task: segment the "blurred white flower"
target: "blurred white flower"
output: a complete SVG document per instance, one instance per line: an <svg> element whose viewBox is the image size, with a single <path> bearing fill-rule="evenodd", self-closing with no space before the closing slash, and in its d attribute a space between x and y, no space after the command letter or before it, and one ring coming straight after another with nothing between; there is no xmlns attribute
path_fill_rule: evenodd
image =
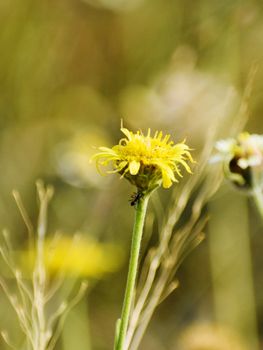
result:
<svg viewBox="0 0 263 350"><path fill-rule="evenodd" d="M244 132L238 135L237 138L232 138L218 141L215 146L218 153L211 158L211 163L217 162L221 162L223 163L226 176L236 184L240 186L250 187L255 185L254 180L258 180L256 185L260 185L259 180L261 182L263 175L263 135L251 134Z"/></svg>
<svg viewBox="0 0 263 350"><path fill-rule="evenodd" d="M234 158L237 158L237 163L240 168L245 169L250 166L260 166L263 162L263 135L251 134L244 132L245 133L240 133L236 139L232 138L224 140L221 140L216 143L215 148L219 151L218 155L220 160L222 161Z"/></svg>
<svg viewBox="0 0 263 350"><path fill-rule="evenodd" d="M172 58L171 64L149 84L144 86L130 86L122 92L120 99L120 106L121 112L134 128L140 122L141 127L146 127L150 123L155 129L175 130L179 133L184 134L187 129L187 135L195 138L199 141L204 140L206 134L216 125L220 124L225 126L229 119L234 117L239 102L239 98L235 89L218 76L197 69L195 63L196 59L195 54L189 47L182 47L177 50Z"/></svg>
<svg viewBox="0 0 263 350"><path fill-rule="evenodd" d="M96 187L105 184L105 178L103 182L100 175L99 176L94 166L90 164L90 159L94 152L94 145L99 144L109 144L107 137L100 129L91 128L88 130L79 130L75 132L73 136L66 141L58 144L54 152L54 164L57 174L65 181L74 186L81 187L94 186Z"/></svg>

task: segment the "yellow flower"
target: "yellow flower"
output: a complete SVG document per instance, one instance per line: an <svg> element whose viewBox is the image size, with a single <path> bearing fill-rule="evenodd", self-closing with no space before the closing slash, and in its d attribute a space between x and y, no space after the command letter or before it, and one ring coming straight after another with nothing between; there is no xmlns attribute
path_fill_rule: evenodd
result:
<svg viewBox="0 0 263 350"><path fill-rule="evenodd" d="M106 166L111 162L113 166L114 170L107 172L112 173L119 173L137 187L141 191L151 190L162 184L164 188L169 188L173 182L178 182L174 174L182 177L180 170L180 165L184 167L191 174L191 170L187 162L189 160L193 162L190 152L190 149L184 142L175 144L170 139L170 135L163 136L162 132L156 132L152 138L150 128L146 136L140 131L134 133L125 128L120 128L125 137L120 140L119 144L112 147L113 148L99 147L100 152L92 156L97 162L97 166Z"/></svg>
<svg viewBox="0 0 263 350"><path fill-rule="evenodd" d="M99 278L105 274L114 272L121 266L124 258L122 249L117 245L109 243L100 243L90 238L86 238L81 235L75 235L73 238L65 236L60 236L53 239L46 239L44 243L44 262L47 272L51 275L56 274L61 272L69 276L79 276L91 278ZM27 270L33 268L36 257L36 250L30 250L28 251L19 253L18 257Z"/></svg>
<svg viewBox="0 0 263 350"><path fill-rule="evenodd" d="M179 346L180 350L244 350L248 348L243 344L242 339L235 331L230 328L215 324L209 324L201 323L190 326L182 335L179 342ZM179 348L177 344L176 349Z"/></svg>

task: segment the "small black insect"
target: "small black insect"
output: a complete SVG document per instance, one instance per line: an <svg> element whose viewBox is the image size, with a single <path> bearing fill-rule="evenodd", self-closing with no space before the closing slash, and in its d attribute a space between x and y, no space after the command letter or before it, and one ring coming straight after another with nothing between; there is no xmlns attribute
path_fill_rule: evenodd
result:
<svg viewBox="0 0 263 350"><path fill-rule="evenodd" d="M133 193L131 197L130 202L131 206L135 206L143 196L144 195L143 192L139 191L137 193Z"/></svg>

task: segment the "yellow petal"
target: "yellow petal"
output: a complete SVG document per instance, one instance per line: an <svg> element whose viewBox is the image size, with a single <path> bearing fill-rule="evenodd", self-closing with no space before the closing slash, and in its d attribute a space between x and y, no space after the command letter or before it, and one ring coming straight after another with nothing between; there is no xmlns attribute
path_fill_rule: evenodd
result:
<svg viewBox="0 0 263 350"><path fill-rule="evenodd" d="M190 168L186 162L182 159L178 160L178 162L182 164L185 168L188 173L192 174L192 172Z"/></svg>
<svg viewBox="0 0 263 350"><path fill-rule="evenodd" d="M131 140L132 138L132 132L129 131L129 130L125 128L121 128L121 132L129 139L127 140Z"/></svg>
<svg viewBox="0 0 263 350"><path fill-rule="evenodd" d="M129 166L129 170L131 175L135 175L139 173L138 172L140 168L140 162L135 161L131 161L133 162L130 162Z"/></svg>
<svg viewBox="0 0 263 350"><path fill-rule="evenodd" d="M111 171L108 171L108 173L116 173L121 171L125 168L128 163L127 161L123 161L121 162L117 165L115 165L116 169Z"/></svg>
<svg viewBox="0 0 263 350"><path fill-rule="evenodd" d="M163 185L164 188L168 188L171 187L172 183L171 179L168 175L166 171L162 171L162 175Z"/></svg>

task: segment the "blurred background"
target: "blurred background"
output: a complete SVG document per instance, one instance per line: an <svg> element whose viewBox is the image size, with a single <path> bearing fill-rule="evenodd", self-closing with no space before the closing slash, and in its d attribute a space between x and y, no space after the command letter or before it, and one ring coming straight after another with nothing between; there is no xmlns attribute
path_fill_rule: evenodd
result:
<svg viewBox="0 0 263 350"><path fill-rule="evenodd" d="M203 147L209 132L216 124L218 138L229 137L229 128L235 119L253 64L258 66L248 104L249 117L246 129L253 133L263 133L262 113L263 69L263 3L259 0L62 0L0 0L0 195L0 227L9 229L15 249L22 249L27 236L26 229L11 195L13 189L19 190L33 223L37 221L38 206L36 201L35 182L40 178L55 187L55 196L50 205L48 231L50 236L58 229L68 238L78 231L88 239L119 245L124 257L113 273L99 274L86 272L86 277L91 281L89 291L82 301L70 314L56 349L74 350L105 350L112 349L115 321L119 317L126 277L128 255L134 211L128 201L133 191L131 186L117 176L101 177L89 160L99 146L113 146L120 137L120 123L133 130L152 128L171 133L175 142L186 138L196 157ZM208 207L211 217L207 230L207 238L185 261L178 273L180 287L159 307L145 336L141 349L154 350L263 349L263 248L262 223L254 205L227 183L224 183ZM11 337L19 342L22 338L16 325L16 319L2 290L0 296L0 329L8 329ZM166 203L167 191L160 189L160 198ZM0 349L8 349L4 342L0 339Z"/></svg>

